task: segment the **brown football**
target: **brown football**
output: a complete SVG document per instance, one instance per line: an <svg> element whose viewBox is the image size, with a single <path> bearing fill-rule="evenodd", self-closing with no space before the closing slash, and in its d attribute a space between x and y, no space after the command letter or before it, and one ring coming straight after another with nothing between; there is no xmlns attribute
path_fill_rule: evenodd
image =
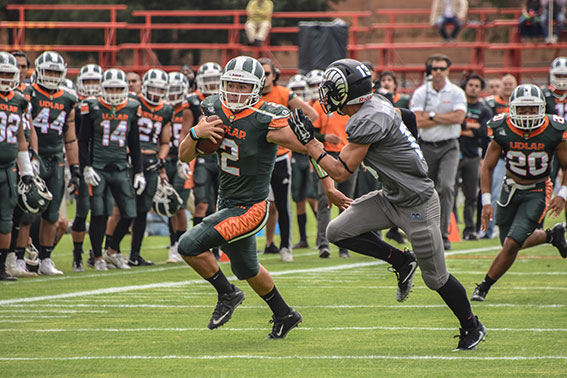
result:
<svg viewBox="0 0 567 378"><path fill-rule="evenodd" d="M222 143L223 138L219 138L215 144L209 139L199 139L196 146L196 150L198 154L202 156L206 156L215 153L218 149ZM207 116L207 122L210 122L220 118L217 115ZM222 134L224 138L224 128Z"/></svg>

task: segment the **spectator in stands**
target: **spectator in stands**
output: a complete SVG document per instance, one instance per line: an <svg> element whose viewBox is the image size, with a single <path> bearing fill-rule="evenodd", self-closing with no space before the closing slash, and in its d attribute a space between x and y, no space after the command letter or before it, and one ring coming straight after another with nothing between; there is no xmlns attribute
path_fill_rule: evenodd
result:
<svg viewBox="0 0 567 378"><path fill-rule="evenodd" d="M271 21L273 8L273 4L271 0L250 0L247 5L246 10L248 18L245 24L245 30L248 40L248 45L260 46L266 38L271 28Z"/></svg>
<svg viewBox="0 0 567 378"><path fill-rule="evenodd" d="M429 168L429 177L433 180L441 201L441 231L443 238L444 247L447 251L452 247L448 237L450 219L453 207L455 188L455 181L459 160L459 147L458 138L461 132L461 125L465 118L467 107L465 92L458 86L450 82L448 78L451 61L447 56L439 54L429 57L426 63L426 71L431 79L418 88L413 94L410 104L410 108L415 114L419 131L419 144Z"/></svg>
<svg viewBox="0 0 567 378"><path fill-rule="evenodd" d="M127 74L128 86L128 91L133 94L140 94L141 90L142 83L140 75L135 72L128 72Z"/></svg>
<svg viewBox="0 0 567 378"><path fill-rule="evenodd" d="M558 39L561 34L565 21L565 17L566 7L567 0L542 0L542 3L544 6L541 18L541 22L546 42L549 43L556 43ZM550 10L553 14L552 23L556 23L552 27L553 33L550 33L549 26L549 20ZM549 8L552 4L552 9Z"/></svg>
<svg viewBox="0 0 567 378"><path fill-rule="evenodd" d="M502 87L502 81L498 78L493 78L488 81L488 91L490 96L497 96L500 91Z"/></svg>
<svg viewBox="0 0 567 378"><path fill-rule="evenodd" d="M430 24L439 30L444 42L454 42L464 23L468 9L468 0L433 0L430 18ZM446 29L448 24L453 24L453 29L450 35L448 33Z"/></svg>
<svg viewBox="0 0 567 378"><path fill-rule="evenodd" d="M541 21L542 13L543 11L542 0L526 0L522 6L522 13L519 18L519 29L522 40L527 40L535 38L542 37L544 33Z"/></svg>
<svg viewBox="0 0 567 378"><path fill-rule="evenodd" d="M461 136L459 137L460 157L456 183L455 194L461 188L465 198L464 214L465 228L463 231L463 240L475 240L479 237L476 232L475 218L479 189L479 171L482 152L482 148L487 137L487 122L492 118L492 113L489 107L479 100L481 92L485 86L484 80L478 75L473 74L468 76L462 84L467 100L467 112L465 120L461 125Z"/></svg>

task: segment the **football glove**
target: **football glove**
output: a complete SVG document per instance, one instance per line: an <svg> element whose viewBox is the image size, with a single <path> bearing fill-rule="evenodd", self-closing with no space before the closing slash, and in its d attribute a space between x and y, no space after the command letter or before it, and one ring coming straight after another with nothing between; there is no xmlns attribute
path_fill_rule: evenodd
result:
<svg viewBox="0 0 567 378"><path fill-rule="evenodd" d="M314 128L312 123L310 119L306 116L301 108L297 108L292 114L288 121L289 126L290 126L300 143L305 145L311 141L314 137Z"/></svg>
<svg viewBox="0 0 567 378"><path fill-rule="evenodd" d="M68 185L69 194L72 195L77 192L79 188L82 175L79 166L76 164L74 164L69 167L70 168L71 178Z"/></svg>
<svg viewBox="0 0 567 378"><path fill-rule="evenodd" d="M146 187L146 181L144 176L143 173L139 172L134 175L133 182L133 188L134 188L137 195L141 195L144 191Z"/></svg>
<svg viewBox="0 0 567 378"><path fill-rule="evenodd" d="M179 160L178 160L176 166L177 164L177 173L180 178L184 180L188 180L192 173L189 164L183 162Z"/></svg>
<svg viewBox="0 0 567 378"><path fill-rule="evenodd" d="M157 161L147 166L146 170L149 172L156 172L158 171L165 166L165 164L164 160L160 159L157 159Z"/></svg>
<svg viewBox="0 0 567 378"><path fill-rule="evenodd" d="M86 166L83 171L83 175L85 183L92 186L97 186L99 185L101 180L99 175L96 172L91 166Z"/></svg>

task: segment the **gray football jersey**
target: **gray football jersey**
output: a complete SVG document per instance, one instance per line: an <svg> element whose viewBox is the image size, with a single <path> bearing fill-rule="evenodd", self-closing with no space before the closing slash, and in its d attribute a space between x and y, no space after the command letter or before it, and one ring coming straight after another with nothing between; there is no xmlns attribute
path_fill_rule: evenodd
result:
<svg viewBox="0 0 567 378"><path fill-rule="evenodd" d="M387 198L395 204L402 207L409 207L421 204L430 198L434 191L434 185L431 179L427 177L428 167L418 143L402 121L400 115L386 98L376 95L370 100L365 102L357 113L352 116L347 124L346 131L349 142L371 145L363 161L363 165L372 169L377 174Z"/></svg>

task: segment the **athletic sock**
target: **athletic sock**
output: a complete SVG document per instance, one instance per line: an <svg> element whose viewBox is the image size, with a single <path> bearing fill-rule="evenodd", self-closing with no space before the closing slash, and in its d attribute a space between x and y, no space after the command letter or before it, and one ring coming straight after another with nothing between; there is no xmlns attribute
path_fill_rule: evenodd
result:
<svg viewBox="0 0 567 378"><path fill-rule="evenodd" d="M107 218L106 216L95 216L91 217L91 221L89 227L89 237L90 237L93 254L95 258L102 256L102 245L106 226Z"/></svg>
<svg viewBox="0 0 567 378"><path fill-rule="evenodd" d="M306 215L305 213L303 214L298 214L297 217L298 224L300 236L300 240L302 241L306 241L307 240L306 229Z"/></svg>
<svg viewBox="0 0 567 378"><path fill-rule="evenodd" d="M112 235L108 234L106 234L105 237L105 244L104 249L107 250L111 244L112 242Z"/></svg>
<svg viewBox="0 0 567 378"><path fill-rule="evenodd" d="M390 263L394 268L398 268L406 263L406 256L404 252L396 248L384 241L374 232L368 232L352 238L344 239L333 243L338 246L358 253L376 258Z"/></svg>
<svg viewBox="0 0 567 378"><path fill-rule="evenodd" d="M81 242L73 242L74 247L73 250L73 255L74 261L81 261L82 259L83 247L83 243Z"/></svg>
<svg viewBox="0 0 567 378"><path fill-rule="evenodd" d="M0 249L0 272L5 272L5 265L6 259L8 255L9 251L8 249Z"/></svg>
<svg viewBox="0 0 567 378"><path fill-rule="evenodd" d="M50 258L53 250L53 246L46 246L40 245L39 248L39 256L38 256L40 260L47 259L45 258Z"/></svg>
<svg viewBox="0 0 567 378"><path fill-rule="evenodd" d="M487 273L481 284L484 288L488 291L491 287L497 280L495 280L489 277Z"/></svg>
<svg viewBox="0 0 567 378"><path fill-rule="evenodd" d="M116 227L111 239L109 246L112 249L120 253L120 244L122 240L128 231L129 228L132 223L132 218L125 218L121 217Z"/></svg>
<svg viewBox="0 0 567 378"><path fill-rule="evenodd" d="M144 212L137 215L133 222L132 227L131 247L131 251L130 255L131 257L140 255L140 253L143 237L145 232L146 226L147 213Z"/></svg>
<svg viewBox="0 0 567 378"><path fill-rule="evenodd" d="M15 249L16 259L23 260L25 256L25 248L23 247L16 247Z"/></svg>
<svg viewBox="0 0 567 378"><path fill-rule="evenodd" d="M290 310L290 308L285 301L275 286L268 294L261 297L268 305L276 317L280 318L288 314Z"/></svg>
<svg viewBox="0 0 567 378"><path fill-rule="evenodd" d="M175 231L175 239L174 243L179 241L180 237L186 232L184 231Z"/></svg>
<svg viewBox="0 0 567 378"><path fill-rule="evenodd" d="M172 218L168 218L168 227L170 242L170 246L174 245L176 241L176 237L175 232L173 228L173 225Z"/></svg>
<svg viewBox="0 0 567 378"><path fill-rule="evenodd" d="M193 217L193 225L194 227L198 225L198 224L202 222L203 218L204 217Z"/></svg>
<svg viewBox="0 0 567 378"><path fill-rule="evenodd" d="M216 290L220 294L230 293L234 291L234 287L230 283L220 268L212 277L206 279Z"/></svg>
<svg viewBox="0 0 567 378"><path fill-rule="evenodd" d="M477 323L471 308L465 289L459 281L449 273L449 278L445 285L439 289L437 291L444 301L453 312L458 319L463 329L470 329L476 327Z"/></svg>

